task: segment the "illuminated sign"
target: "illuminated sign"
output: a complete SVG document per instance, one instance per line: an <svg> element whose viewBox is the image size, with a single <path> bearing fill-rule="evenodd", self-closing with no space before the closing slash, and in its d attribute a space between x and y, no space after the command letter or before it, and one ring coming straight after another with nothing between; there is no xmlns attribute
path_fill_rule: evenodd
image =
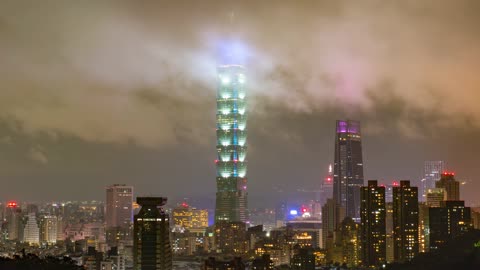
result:
<svg viewBox="0 0 480 270"><path fill-rule="evenodd" d="M293 209L291 210L290 211L290 215L297 215L298 213L298 211L294 209Z"/></svg>

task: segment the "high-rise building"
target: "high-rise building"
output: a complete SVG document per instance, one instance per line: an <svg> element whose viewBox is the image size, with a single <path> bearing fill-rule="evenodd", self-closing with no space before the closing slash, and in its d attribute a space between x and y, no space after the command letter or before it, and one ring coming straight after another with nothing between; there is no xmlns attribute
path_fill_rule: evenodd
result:
<svg viewBox="0 0 480 270"><path fill-rule="evenodd" d="M39 243L40 234L39 227L37 222L36 215L34 212L32 212L28 214L28 218L24 229L24 242L28 243L32 245L38 245Z"/></svg>
<svg viewBox="0 0 480 270"><path fill-rule="evenodd" d="M385 197L386 203L392 202L393 200L393 188L399 186L399 182L398 181L394 181L390 184L386 184L385 187Z"/></svg>
<svg viewBox="0 0 480 270"><path fill-rule="evenodd" d="M441 178L436 183L436 188L442 188L445 190L446 194L446 200L449 201L459 201L460 199L460 182L455 180L455 174L451 172L445 172L441 174Z"/></svg>
<svg viewBox="0 0 480 270"><path fill-rule="evenodd" d="M355 220L358 220L360 216L360 189L364 184L362 149L361 140L360 123L356 121L345 120L336 120L336 127L335 152L334 169L333 198L337 204L346 209L346 216L351 217Z"/></svg>
<svg viewBox="0 0 480 270"><path fill-rule="evenodd" d="M364 266L378 266L383 265L386 261L386 216L385 193L385 187L379 186L375 180L369 180L368 185L361 188L361 243L362 243L361 247L363 262Z"/></svg>
<svg viewBox="0 0 480 270"><path fill-rule="evenodd" d="M217 253L220 253L226 255L244 255L247 251L247 241L246 236L247 234L246 223L242 222L217 222L215 225L215 241L217 249Z"/></svg>
<svg viewBox="0 0 480 270"><path fill-rule="evenodd" d="M173 221L175 226L180 226L187 229L196 228L204 228L208 227L208 210L204 209L197 209L192 207L185 203L183 203L177 207L173 209L172 214Z"/></svg>
<svg viewBox="0 0 480 270"><path fill-rule="evenodd" d="M12 201L11 201L7 203L5 211L6 211L5 216L5 217L7 224L7 239L10 240L22 240L18 238L21 236L20 235L22 213L20 208L16 202Z"/></svg>
<svg viewBox="0 0 480 270"><path fill-rule="evenodd" d="M327 199L329 199L333 198L333 168L332 164L330 164L328 169L328 173L326 177L323 180L321 184L320 194L320 198L319 202L322 207L327 201Z"/></svg>
<svg viewBox="0 0 480 270"><path fill-rule="evenodd" d="M470 207L465 207L464 201L443 201L440 207L433 207L429 208L429 225L430 231L429 240L430 250L435 250L443 246L450 239L456 238L471 228L471 211Z"/></svg>
<svg viewBox="0 0 480 270"><path fill-rule="evenodd" d="M414 258L419 253L419 217L418 194L418 188L410 186L410 181L400 181L400 185L393 188L393 218L394 240L394 257L395 261L400 262L408 261Z"/></svg>
<svg viewBox="0 0 480 270"><path fill-rule="evenodd" d="M137 202L141 207L140 211L134 218L134 245L133 249L134 257L134 270L170 270L173 268L172 263L172 252L169 237L169 219L168 214L160 207L166 204L167 199L160 197L137 197Z"/></svg>
<svg viewBox="0 0 480 270"><path fill-rule="evenodd" d="M393 202L387 202L386 205L386 262L389 263L393 263L394 261L394 237L393 216ZM393 187L392 189L392 199L393 197Z"/></svg>
<svg viewBox="0 0 480 270"><path fill-rule="evenodd" d="M107 228L114 227L128 228L132 225L133 213L132 209L133 203L133 187L119 184L114 184L114 185L106 187L106 211L105 215L106 225Z"/></svg>
<svg viewBox="0 0 480 270"><path fill-rule="evenodd" d="M215 218L215 222L245 222L247 218L247 162L246 158L247 150L247 121L245 95L245 81L246 79L244 67L235 63L229 63L218 67L217 113L216 112L217 124L216 130L217 136L217 155L216 164L217 176L216 180L217 184Z"/></svg>
<svg viewBox="0 0 480 270"><path fill-rule="evenodd" d="M322 211L322 238L321 236L322 242L320 247L324 249L331 249L334 244L334 233L339 227L341 222L345 216L344 209L335 203L334 199L328 199L324 206L323 204Z"/></svg>
<svg viewBox="0 0 480 270"><path fill-rule="evenodd" d="M106 202L105 209L106 233L107 243L110 247L119 245L119 242L129 240L131 241L133 213L133 187L121 184L114 184L114 185L106 187Z"/></svg>
<svg viewBox="0 0 480 270"><path fill-rule="evenodd" d="M430 189L435 188L435 182L439 180L441 176L442 172L444 172L445 168L445 162L443 161L425 161L424 166L424 177L421 182L421 190L422 200L423 202L426 198L427 190Z"/></svg>
<svg viewBox="0 0 480 270"><path fill-rule="evenodd" d="M426 204L430 207L440 207L442 201L446 200L446 194L445 189L441 188L431 188L433 189L428 189L426 193Z"/></svg>
<svg viewBox="0 0 480 270"><path fill-rule="evenodd" d="M40 241L46 243L51 244L55 244L57 241L57 226L58 228L57 220L58 220L56 216L47 215L42 217L41 220L40 225L41 223L40 232Z"/></svg>

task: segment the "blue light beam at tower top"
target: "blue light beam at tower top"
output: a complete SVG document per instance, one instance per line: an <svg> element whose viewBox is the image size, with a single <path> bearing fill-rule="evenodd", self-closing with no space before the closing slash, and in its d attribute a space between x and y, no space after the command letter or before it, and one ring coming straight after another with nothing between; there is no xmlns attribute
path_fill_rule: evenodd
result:
<svg viewBox="0 0 480 270"><path fill-rule="evenodd" d="M219 65L245 65L248 59L247 59L249 55L249 51L246 45L241 42L232 40L226 40L224 41L220 41L217 47L218 55L218 61Z"/></svg>

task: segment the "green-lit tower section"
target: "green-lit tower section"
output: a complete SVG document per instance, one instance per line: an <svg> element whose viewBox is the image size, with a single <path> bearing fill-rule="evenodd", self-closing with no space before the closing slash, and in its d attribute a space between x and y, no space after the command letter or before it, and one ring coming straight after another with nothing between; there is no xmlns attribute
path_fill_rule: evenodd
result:
<svg viewBox="0 0 480 270"><path fill-rule="evenodd" d="M217 110L216 114L217 124L216 128L217 140L216 178L217 188L216 199L215 222L245 222L247 219L247 163L246 156L247 148L246 144L247 134L247 121L245 96L245 84L246 80L244 67L240 65L224 65L218 67L218 73Z"/></svg>

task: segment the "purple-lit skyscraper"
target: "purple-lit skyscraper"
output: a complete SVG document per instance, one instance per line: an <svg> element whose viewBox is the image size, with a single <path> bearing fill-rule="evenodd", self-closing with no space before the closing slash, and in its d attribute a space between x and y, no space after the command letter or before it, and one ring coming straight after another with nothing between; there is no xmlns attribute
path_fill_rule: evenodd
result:
<svg viewBox="0 0 480 270"><path fill-rule="evenodd" d="M333 183L333 198L336 204L345 209L345 215L356 220L360 219L360 189L364 184L362 151L360 125L359 121L341 120L336 120L335 152Z"/></svg>

